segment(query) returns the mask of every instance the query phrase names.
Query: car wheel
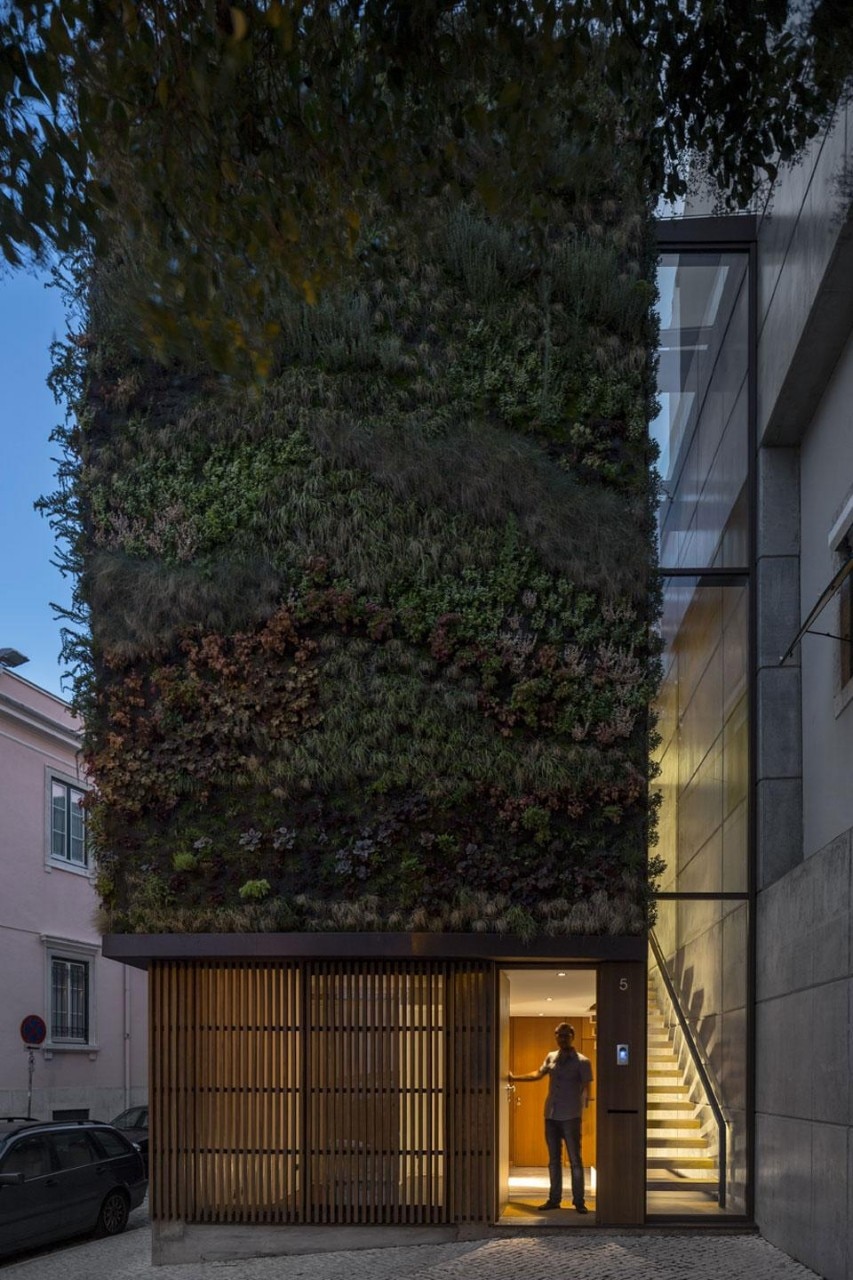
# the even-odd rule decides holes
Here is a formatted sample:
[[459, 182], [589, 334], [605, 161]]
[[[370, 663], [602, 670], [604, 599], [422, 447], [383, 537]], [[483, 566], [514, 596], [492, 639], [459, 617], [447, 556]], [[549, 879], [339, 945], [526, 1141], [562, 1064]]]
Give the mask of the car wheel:
[[129, 1205], [126, 1195], [121, 1191], [116, 1189], [110, 1192], [105, 1198], [101, 1206], [95, 1231], [96, 1237], [114, 1236], [123, 1232], [127, 1224], [129, 1216]]

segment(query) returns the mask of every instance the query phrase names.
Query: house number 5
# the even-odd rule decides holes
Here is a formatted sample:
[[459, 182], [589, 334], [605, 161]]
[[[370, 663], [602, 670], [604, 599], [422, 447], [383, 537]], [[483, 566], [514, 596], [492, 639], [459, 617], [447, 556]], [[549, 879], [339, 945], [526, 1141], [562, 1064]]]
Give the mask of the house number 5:
[[620, 991], [626, 991], [628, 988], [628, 980], [622, 976], [619, 981], [619, 987]]

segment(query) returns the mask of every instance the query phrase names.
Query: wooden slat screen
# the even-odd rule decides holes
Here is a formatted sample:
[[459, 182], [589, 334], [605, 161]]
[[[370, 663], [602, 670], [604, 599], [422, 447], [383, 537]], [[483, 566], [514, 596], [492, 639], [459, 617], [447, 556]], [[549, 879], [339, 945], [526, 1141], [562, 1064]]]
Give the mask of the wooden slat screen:
[[155, 1218], [226, 1222], [301, 1222], [300, 1153], [302, 1144], [301, 975], [298, 965], [163, 962], [151, 968], [151, 1097], [150, 1122], [152, 1214]]
[[201, 1222], [362, 1223], [433, 1223], [489, 1221], [494, 1203], [494, 1073], [491, 966], [477, 962], [336, 961], [272, 962], [158, 962], [151, 967], [151, 1169], [153, 1218]]

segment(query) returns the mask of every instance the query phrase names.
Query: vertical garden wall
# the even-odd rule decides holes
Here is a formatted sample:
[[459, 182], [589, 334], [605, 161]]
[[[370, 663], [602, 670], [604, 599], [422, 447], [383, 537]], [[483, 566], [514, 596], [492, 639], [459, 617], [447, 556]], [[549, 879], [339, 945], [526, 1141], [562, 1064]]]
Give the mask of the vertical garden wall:
[[422, 198], [405, 211], [377, 195], [364, 205], [350, 257], [315, 297], [284, 288], [261, 317], [269, 336], [265, 378], [250, 385], [212, 372], [204, 350], [155, 365], [127, 341], [140, 288], [131, 246], [102, 258], [87, 272], [82, 401], [78, 425], [69, 435], [72, 504], [62, 501], [91, 632], [77, 696], [86, 718], [86, 763], [93, 785], [89, 812], [107, 928], [113, 931], [288, 929], [422, 929], [632, 933], [644, 929], [649, 898], [648, 705], [656, 679], [649, 421], [655, 332], [651, 211], [629, 138], [622, 154], [565, 138], [556, 114], [520, 203], [487, 194], [508, 177], [512, 151], [468, 152], [458, 160], [459, 191]]
[[435, 210], [414, 236], [398, 224], [367, 235], [352, 279], [314, 304], [283, 300], [277, 368], [261, 390], [232, 388], [206, 373], [117, 362], [110, 348], [110, 296], [120, 296], [120, 274], [102, 293], [79, 480], [84, 512], [84, 588], [91, 608], [94, 682], [88, 711], [86, 763], [95, 785], [91, 813], [102, 893], [112, 929], [446, 928], [632, 932], [643, 926], [646, 898], [648, 704], [655, 671], [649, 636], [650, 494], [648, 444], [651, 257], [645, 211], [614, 198], [535, 237], [460, 207]]

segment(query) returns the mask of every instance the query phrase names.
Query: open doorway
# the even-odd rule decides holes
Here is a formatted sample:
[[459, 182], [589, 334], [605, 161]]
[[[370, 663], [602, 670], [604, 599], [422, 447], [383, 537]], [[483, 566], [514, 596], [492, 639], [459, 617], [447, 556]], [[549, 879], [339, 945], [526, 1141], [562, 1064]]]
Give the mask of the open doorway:
[[[549, 966], [506, 968], [500, 974], [501, 1045], [500, 1122], [500, 1221], [519, 1225], [592, 1225], [595, 1221], [596, 1185], [596, 1013], [597, 993], [596, 970], [552, 962]], [[507, 1072], [519, 1075], [535, 1072], [556, 1045], [555, 1028], [566, 1021], [575, 1029], [574, 1048], [591, 1062], [593, 1077], [589, 1105], [582, 1113], [581, 1150], [584, 1167], [585, 1200], [590, 1212], [582, 1217], [572, 1208], [571, 1171], [563, 1148], [563, 1196], [561, 1209], [543, 1212], [539, 1207], [549, 1200], [548, 1154], [544, 1132], [544, 1114], [549, 1078], [507, 1086]]]

